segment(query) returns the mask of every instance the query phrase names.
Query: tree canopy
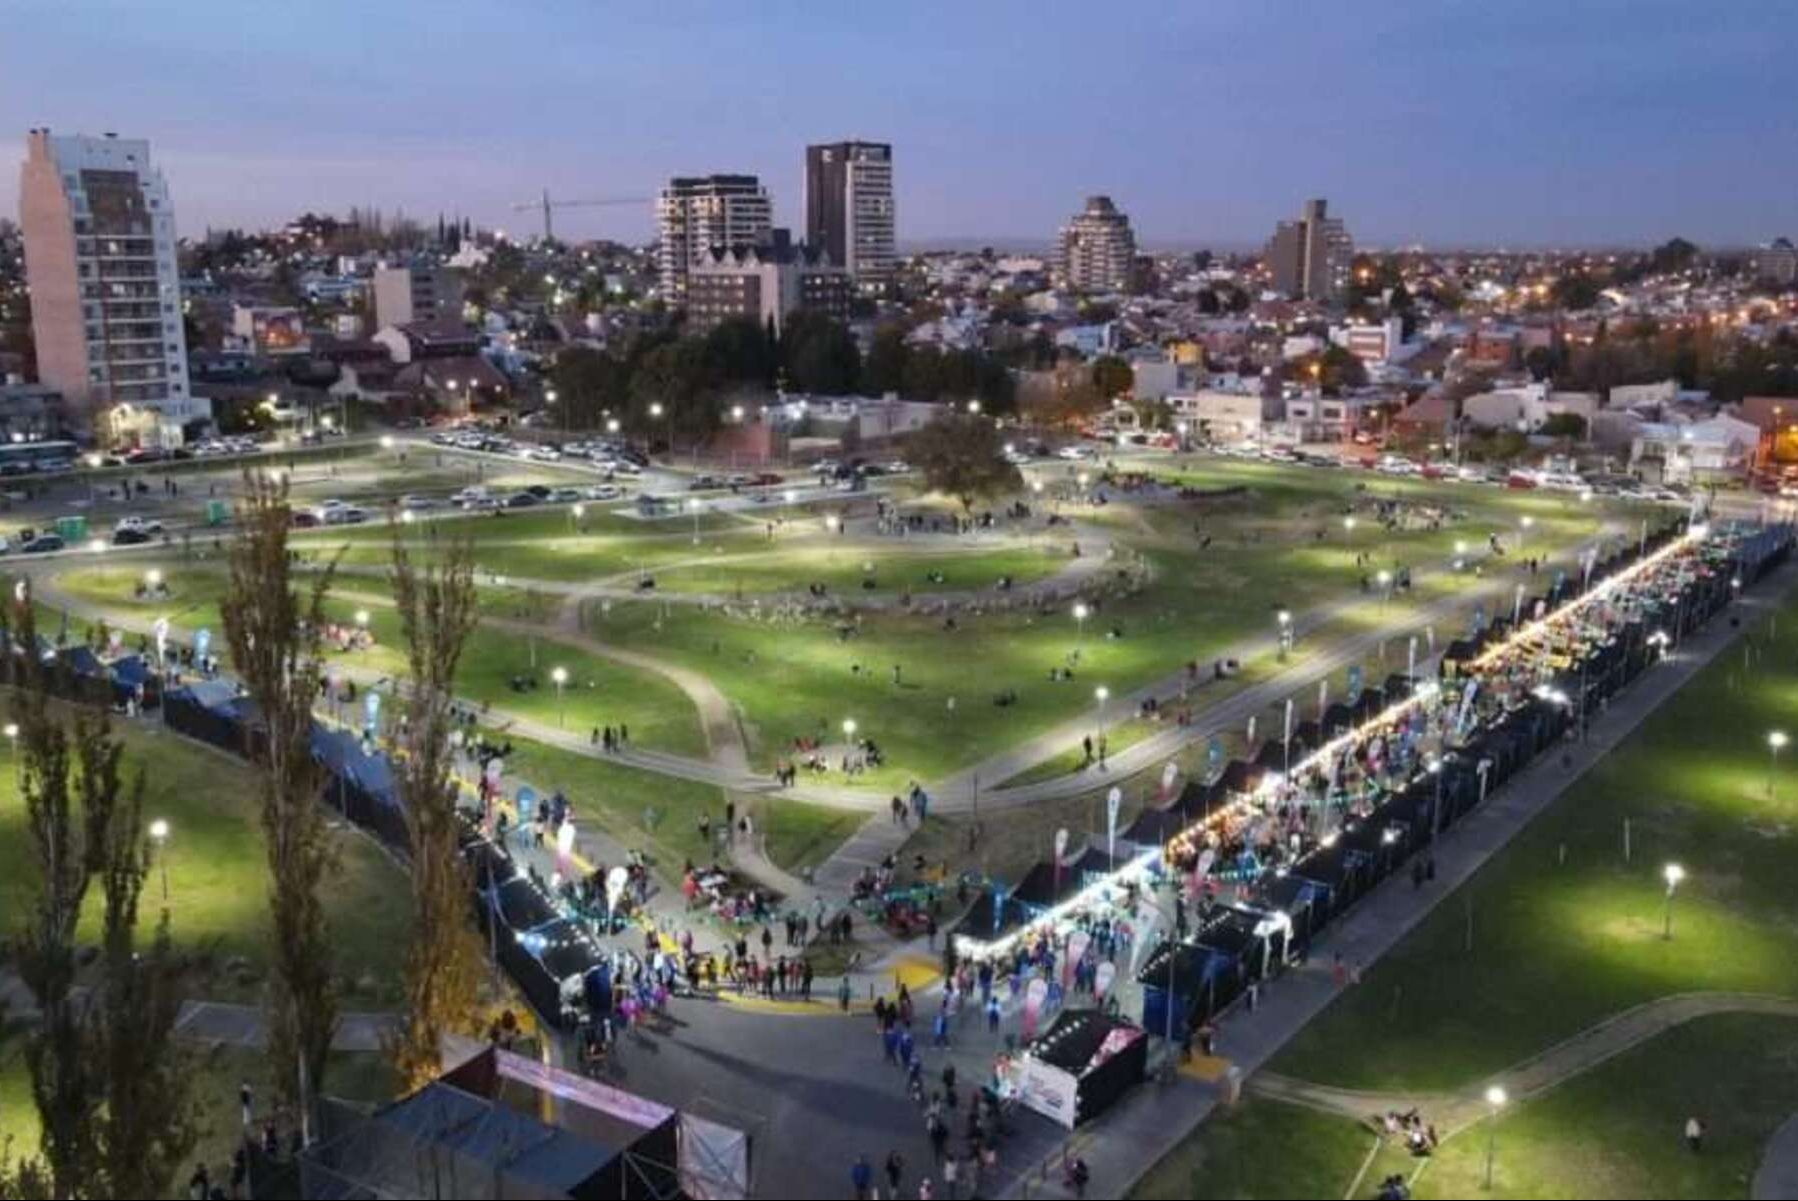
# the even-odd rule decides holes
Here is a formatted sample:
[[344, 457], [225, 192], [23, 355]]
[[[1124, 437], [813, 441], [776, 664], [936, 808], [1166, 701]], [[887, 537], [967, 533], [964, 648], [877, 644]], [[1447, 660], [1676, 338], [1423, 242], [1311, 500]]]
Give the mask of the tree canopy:
[[907, 445], [907, 455], [931, 488], [956, 498], [967, 512], [976, 501], [1004, 495], [1021, 487], [1022, 477], [1016, 466], [1004, 458], [1002, 438], [995, 424], [985, 417], [951, 412], [944, 415], [912, 435]]

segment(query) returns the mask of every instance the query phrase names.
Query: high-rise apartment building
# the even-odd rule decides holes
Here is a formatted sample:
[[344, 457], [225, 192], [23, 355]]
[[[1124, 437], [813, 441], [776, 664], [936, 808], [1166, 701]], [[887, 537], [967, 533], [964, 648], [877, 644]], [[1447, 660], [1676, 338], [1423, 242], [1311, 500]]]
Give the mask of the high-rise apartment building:
[[895, 220], [891, 145], [887, 143], [848, 141], [807, 146], [805, 186], [806, 241], [848, 272], [858, 290], [872, 294], [883, 294], [891, 285], [895, 262]]
[[115, 136], [57, 136], [41, 128], [29, 132], [21, 176], [20, 211], [39, 377], [62, 392], [78, 420], [106, 441], [178, 445], [185, 423], [210, 417], [210, 404], [195, 399], [189, 390], [172, 207], [165, 178], [151, 164], [148, 141]]
[[1319, 198], [1306, 201], [1299, 220], [1279, 222], [1264, 251], [1274, 290], [1291, 297], [1329, 303], [1338, 300], [1348, 285], [1354, 251], [1352, 239], [1340, 219], [1328, 217], [1326, 200]]
[[772, 224], [771, 204], [767, 192], [755, 175], [716, 174], [703, 177], [675, 177], [661, 192], [657, 202], [658, 244], [658, 268], [661, 295], [670, 303], [685, 303], [688, 271], [714, 248], [758, 245], [767, 241]]
[[1110, 292], [1127, 290], [1131, 282], [1136, 252], [1136, 244], [1127, 216], [1118, 210], [1108, 196], [1096, 195], [1087, 198], [1084, 210], [1069, 221], [1060, 231], [1058, 270], [1062, 284], [1077, 291]]
[[463, 306], [463, 290], [460, 273], [424, 257], [408, 263], [378, 266], [373, 273], [373, 295], [375, 319], [378, 328], [421, 322], [461, 321]]

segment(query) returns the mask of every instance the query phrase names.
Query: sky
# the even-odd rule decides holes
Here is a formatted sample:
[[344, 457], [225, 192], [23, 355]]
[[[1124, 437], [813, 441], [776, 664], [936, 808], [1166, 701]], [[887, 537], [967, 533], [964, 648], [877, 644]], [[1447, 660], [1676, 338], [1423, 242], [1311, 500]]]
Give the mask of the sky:
[[[1089, 193], [1111, 194], [1147, 249], [1254, 245], [1308, 196], [1325, 196], [1362, 246], [1645, 246], [1679, 234], [1705, 245], [1746, 246], [1798, 233], [1798, 108], [1791, 85], [1798, 5], [1787, 0], [1353, 0], [1084, 0], [901, 0], [891, 3], [538, 0], [303, 0], [282, 4], [228, 0], [7, 0], [0, 8], [0, 162], [19, 162], [26, 128], [146, 137], [171, 183], [180, 231], [276, 225], [297, 212], [373, 204], [434, 221], [440, 211], [520, 234], [535, 231], [541, 217], [510, 207], [542, 192], [571, 199], [642, 197], [643, 203], [565, 212], [557, 233], [648, 241], [653, 193], [671, 174], [758, 173], [773, 195], [777, 225], [803, 226], [803, 146], [847, 137], [892, 142], [900, 243], [1046, 242]], [[15, 215], [17, 186], [0, 185], [0, 215]]]

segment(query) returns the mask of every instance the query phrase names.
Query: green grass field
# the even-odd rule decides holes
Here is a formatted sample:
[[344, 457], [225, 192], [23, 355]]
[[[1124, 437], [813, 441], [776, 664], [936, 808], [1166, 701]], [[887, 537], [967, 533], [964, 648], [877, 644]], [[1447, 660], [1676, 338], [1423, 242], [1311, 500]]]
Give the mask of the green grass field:
[[[147, 774], [146, 820], [167, 819], [172, 832], [142, 901], [145, 930], [162, 907], [163, 868], [166, 864], [173, 937], [185, 951], [204, 952], [218, 968], [237, 957], [247, 961], [258, 980], [268, 956], [267, 869], [253, 776], [238, 759], [181, 739], [153, 724], [118, 727], [125, 740], [127, 780], [140, 765]], [[397, 980], [392, 976], [393, 948], [404, 944], [408, 925], [408, 888], [402, 871], [370, 840], [346, 828], [336, 840], [341, 865], [326, 892], [326, 909], [341, 974], [352, 984], [367, 973], [379, 983], [373, 995], [351, 997], [356, 1007], [378, 1007], [397, 1000]], [[0, 747], [0, 910], [10, 927], [13, 915], [23, 914], [33, 887], [23, 803], [10, 744]], [[215, 1000], [256, 1000], [258, 983], [241, 984], [220, 970], [205, 983], [204, 993]], [[99, 913], [97, 891], [92, 891], [80, 931], [83, 942], [97, 941]]]

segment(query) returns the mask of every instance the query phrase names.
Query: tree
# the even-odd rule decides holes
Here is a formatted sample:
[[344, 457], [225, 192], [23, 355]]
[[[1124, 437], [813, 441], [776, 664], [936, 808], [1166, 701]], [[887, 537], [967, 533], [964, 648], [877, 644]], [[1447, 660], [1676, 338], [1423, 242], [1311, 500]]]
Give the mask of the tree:
[[395, 783], [408, 824], [413, 912], [412, 937], [405, 964], [407, 1006], [404, 1025], [390, 1050], [397, 1072], [409, 1088], [421, 1087], [441, 1073], [440, 1047], [445, 1034], [477, 1032], [482, 951], [469, 915], [470, 880], [459, 849], [460, 826], [456, 810], [457, 786], [452, 777], [450, 735], [454, 726], [454, 683], [462, 652], [479, 619], [471, 540], [456, 537], [437, 566], [414, 565], [402, 535], [403, 525], [392, 526], [392, 583], [407, 655], [409, 706], [395, 763]]
[[1536, 432], [1546, 436], [1577, 439], [1585, 437], [1587, 426], [1586, 419], [1578, 413], [1570, 412], [1562, 412], [1549, 415]]
[[841, 324], [822, 314], [798, 310], [787, 315], [780, 337], [780, 358], [791, 386], [802, 392], [830, 395], [843, 395], [856, 391], [860, 369], [860, 353], [853, 337]]
[[629, 377], [625, 365], [606, 352], [588, 346], [573, 346], [562, 350], [556, 357], [550, 376], [550, 382], [557, 394], [558, 418], [565, 429], [586, 430], [603, 428], [606, 411], [622, 412], [629, 396]]
[[996, 425], [984, 416], [967, 415], [949, 411], [912, 435], [907, 447], [907, 456], [923, 475], [928, 487], [956, 498], [968, 512], [976, 500], [1002, 495], [1020, 488], [1023, 480], [1016, 466], [1003, 457], [1003, 443]]
[[907, 363], [911, 353], [905, 341], [905, 328], [889, 323], [876, 330], [862, 368], [861, 387], [866, 394], [878, 396], [890, 393], [898, 394], [904, 391]]
[[257, 710], [261, 726], [255, 751], [268, 865], [272, 925], [269, 1058], [277, 1095], [290, 1109], [303, 1110], [321, 1086], [336, 1025], [338, 1003], [320, 890], [336, 865], [319, 800], [320, 774], [311, 754], [312, 708], [322, 677], [319, 637], [335, 559], [301, 592], [294, 583], [288, 545], [290, 513], [287, 482], [250, 469], [236, 516], [239, 537], [231, 544], [223, 622], [233, 663]]
[[707, 357], [720, 379], [734, 383], [747, 383], [766, 387], [772, 380], [779, 361], [764, 324], [749, 317], [738, 317], [721, 322], [705, 335], [704, 342]]
[[1134, 373], [1127, 361], [1115, 355], [1104, 355], [1094, 360], [1090, 371], [1092, 383], [1102, 396], [1109, 399], [1125, 395], [1133, 391], [1135, 382]]
[[700, 339], [683, 338], [659, 344], [643, 353], [634, 370], [631, 385], [633, 403], [640, 421], [647, 422], [651, 404], [663, 405], [663, 418], [677, 435], [697, 444], [710, 437], [721, 425], [719, 402], [721, 381]]
[[[120, 777], [121, 743], [112, 736], [104, 710], [79, 709], [69, 724], [53, 709], [44, 664], [34, 656], [25, 657], [25, 684], [15, 709], [27, 816], [29, 863], [34, 870], [36, 896], [18, 942], [19, 973], [38, 1000], [42, 1015], [25, 1053], [41, 1129], [42, 1162], [1, 1169], [0, 1195], [27, 1195], [46, 1181], [55, 1196], [164, 1196], [198, 1141], [188, 1062], [173, 1040], [181, 1003], [179, 966], [172, 948], [166, 911], [150, 948], [141, 954], [135, 942], [139, 900], [148, 867], [143, 822], [144, 775], [127, 788]], [[96, 876], [103, 896], [100, 980], [84, 992], [77, 992], [75, 933], [83, 903]], [[36, 645], [35, 625], [28, 603], [18, 613], [25, 645]]]
[[1554, 303], [1560, 308], [1567, 310], [1586, 310], [1596, 306], [1600, 297], [1601, 289], [1597, 281], [1588, 273], [1581, 271], [1573, 271], [1559, 276], [1554, 282], [1551, 293]]

